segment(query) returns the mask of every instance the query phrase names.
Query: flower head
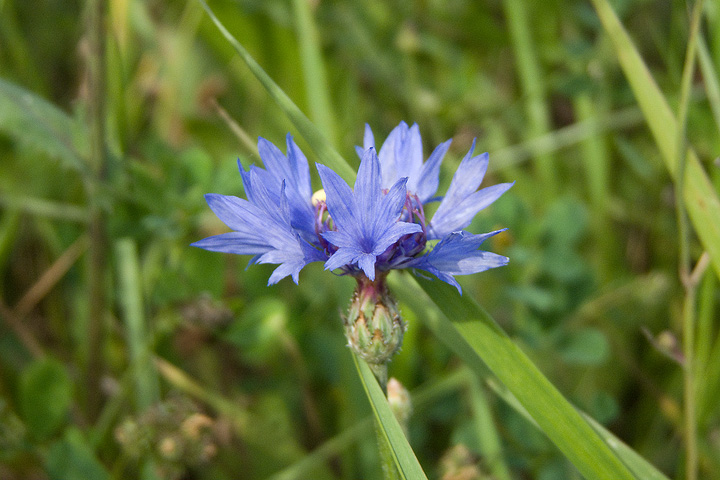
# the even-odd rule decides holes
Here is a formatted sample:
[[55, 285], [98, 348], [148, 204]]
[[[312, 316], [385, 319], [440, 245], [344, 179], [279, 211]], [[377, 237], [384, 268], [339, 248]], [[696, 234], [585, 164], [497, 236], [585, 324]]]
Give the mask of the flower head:
[[[475, 141], [461, 162], [444, 197], [436, 197], [439, 181], [439, 171], [442, 160], [450, 145], [451, 140], [442, 143], [434, 149], [427, 161], [423, 163], [422, 143], [417, 123], [410, 127], [402, 121], [389, 135], [380, 149], [379, 156], [382, 175], [381, 183], [384, 187], [402, 177], [407, 178], [407, 206], [403, 213], [423, 226], [424, 239], [413, 239], [418, 244], [433, 240], [440, 240], [431, 250], [420, 253], [406, 244], [403, 252], [395, 258], [393, 268], [414, 268], [427, 271], [462, 291], [454, 276], [476, 273], [507, 264], [507, 257], [478, 249], [484, 240], [505, 230], [503, 229], [476, 236], [464, 230], [478, 212], [491, 204], [514, 184], [505, 183], [479, 189], [488, 167], [489, 157], [487, 153], [474, 156]], [[437, 200], [441, 201], [430, 222], [425, 222], [424, 205]], [[376, 148], [371, 128], [366, 125], [364, 140], [364, 149]], [[358, 147], [358, 153], [364, 151]]]
[[265, 139], [259, 139], [258, 147], [266, 169], [253, 166], [247, 171], [238, 163], [247, 199], [216, 194], [206, 194], [206, 201], [218, 218], [234, 231], [206, 238], [191, 245], [212, 251], [254, 255], [251, 263], [270, 263], [279, 265], [270, 278], [268, 284], [273, 284], [290, 274], [297, 284], [300, 270], [309, 263], [328, 260], [328, 255], [320, 246], [314, 231], [314, 212], [311, 202], [310, 174], [306, 159], [289, 134], [287, 140], [288, 154], [284, 155], [273, 145]]
[[[308, 162], [291, 137], [287, 135], [287, 155], [263, 138], [259, 140], [258, 148], [265, 167], [240, 168], [247, 199], [214, 194], [205, 195], [210, 208], [233, 232], [210, 237], [192, 244], [207, 250], [254, 255], [252, 262], [280, 264], [270, 277], [269, 285], [289, 275], [297, 283], [300, 270], [309, 263], [323, 260], [326, 269], [374, 281], [382, 281], [389, 270], [406, 268], [424, 270], [461, 290], [454, 276], [474, 273], [507, 264], [508, 258], [479, 249], [481, 242], [503, 230], [477, 235], [464, 231], [478, 212], [492, 203], [513, 184], [507, 183], [479, 189], [488, 165], [488, 154], [473, 156], [475, 142], [460, 164], [444, 197], [437, 198], [440, 165], [451, 141], [441, 143], [424, 163], [420, 133], [417, 124], [410, 127], [404, 122], [393, 130], [376, 154], [373, 132], [366, 126], [363, 149], [358, 147], [361, 162], [353, 189], [331, 169], [321, 164], [317, 166], [324, 190], [312, 194]], [[429, 223], [425, 218], [424, 205], [437, 199], [441, 202]], [[434, 248], [428, 248], [428, 241], [436, 241]]]

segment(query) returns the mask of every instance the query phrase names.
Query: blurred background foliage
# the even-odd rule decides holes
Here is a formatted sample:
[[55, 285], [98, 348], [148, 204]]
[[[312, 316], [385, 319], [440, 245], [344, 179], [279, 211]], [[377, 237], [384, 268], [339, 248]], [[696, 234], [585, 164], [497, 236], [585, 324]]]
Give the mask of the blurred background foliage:
[[[259, 135], [281, 146], [292, 127], [194, 0], [117, 0], [106, 4], [102, 96], [94, 96], [92, 2], [3, 0], [0, 9], [0, 479], [92, 479], [380, 478], [367, 401], [341, 331], [340, 315], [353, 289], [353, 279], [332, 276], [315, 263], [302, 271], [299, 287], [288, 280], [266, 288], [272, 266], [245, 267], [248, 259], [189, 248], [190, 242], [226, 230], [205, 205], [203, 193], [243, 195], [237, 164], [261, 163], [254, 146]], [[353, 165], [366, 122], [380, 141], [402, 120], [420, 124], [426, 155], [442, 140], [454, 139], [441, 171], [441, 193], [475, 137], [478, 151], [491, 152], [487, 184], [515, 180], [515, 186], [471, 224], [472, 233], [508, 226], [487, 248], [512, 258], [508, 267], [461, 279], [465, 294], [477, 299], [519, 343], [563, 394], [670, 476], [682, 477], [682, 356], [678, 345], [683, 292], [677, 273], [678, 249], [672, 184], [591, 4], [580, 1], [391, 1], [217, 0], [209, 3], [219, 18]], [[485, 389], [423, 323], [423, 314], [399, 298], [409, 330], [389, 373], [411, 390], [415, 403], [408, 436], [425, 470], [434, 479], [489, 478], [494, 461], [482, 447], [488, 430], [498, 435], [511, 478], [556, 479], [579, 478], [579, 474], [529, 422]], [[677, 1], [619, 0], [613, 4], [672, 106], [679, 90], [688, 20], [685, 3]], [[698, 301], [699, 334], [698, 428], [701, 478], [720, 478], [720, 344], [717, 337], [718, 282], [710, 271], [701, 282]], [[718, 128], [700, 78], [695, 81], [686, 134], [717, 188], [720, 183]], [[720, 8], [708, 1], [705, 13], [706, 38], [716, 71], [720, 65]], [[99, 110], [105, 122], [103, 162], [93, 158], [93, 114]], [[322, 69], [302, 50], [306, 32], [316, 32], [322, 54]], [[307, 79], [325, 74], [327, 103], [315, 97]], [[315, 160], [301, 138], [295, 137], [311, 160]]]

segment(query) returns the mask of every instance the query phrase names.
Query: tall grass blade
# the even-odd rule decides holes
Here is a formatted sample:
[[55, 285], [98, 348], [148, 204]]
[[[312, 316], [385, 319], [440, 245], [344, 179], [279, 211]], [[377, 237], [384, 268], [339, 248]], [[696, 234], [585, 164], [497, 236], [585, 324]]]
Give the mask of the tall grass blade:
[[81, 172], [87, 172], [87, 166], [84, 159], [88, 152], [87, 133], [82, 125], [57, 107], [36, 94], [5, 80], [0, 79], [0, 130], [11, 136], [25, 145], [59, 159], [65, 166]]
[[321, 42], [315, 25], [309, 0], [293, 0], [293, 5], [296, 18], [296, 23], [305, 83], [308, 105], [313, 122], [324, 133], [326, 138], [334, 145], [336, 140], [335, 123], [329, 92], [326, 72], [321, 53]]
[[[541, 429], [586, 478], [631, 479], [635, 478], [607, 444], [593, 429], [486, 312], [477, 303], [465, 296], [460, 296], [454, 288], [441, 282], [424, 279], [416, 279], [423, 290], [452, 323], [446, 327], [457, 329], [462, 339], [519, 401]], [[467, 353], [466, 347], [462, 350]]]
[[392, 412], [385, 396], [369, 366], [365, 362], [354, 357], [357, 368], [364, 388], [369, 398], [374, 415], [379, 425], [380, 431], [389, 445], [396, 466], [401, 479], [412, 480], [427, 479], [398, 422]]
[[135, 379], [136, 406], [139, 412], [148, 408], [160, 400], [159, 380], [155, 370], [150, 362], [151, 357], [148, 342], [149, 337], [144, 312], [141, 285], [141, 279], [136, 244], [132, 239], [124, 238], [117, 241], [116, 246], [119, 279], [119, 294], [127, 335], [131, 366]]
[[[591, 0], [607, 33], [615, 48], [618, 59], [638, 102], [670, 174], [678, 182], [676, 158], [679, 125], [667, 102], [643, 61], [633, 43], [607, 0]], [[685, 205], [692, 223], [703, 246], [710, 255], [716, 273], [720, 279], [720, 201], [697, 156], [692, 149], [687, 149], [686, 170], [684, 181], [684, 193]]]
[[239, 54], [241, 58], [279, 106], [285, 113], [318, 156], [320, 162], [331, 168], [346, 181], [353, 183], [355, 176], [355, 172], [343, 158], [332, 146], [318, 128], [310, 121], [287, 95], [269, 76], [242, 45], [225, 27], [215, 15], [204, 0], [198, 0], [202, 5], [211, 19], [223, 35]]

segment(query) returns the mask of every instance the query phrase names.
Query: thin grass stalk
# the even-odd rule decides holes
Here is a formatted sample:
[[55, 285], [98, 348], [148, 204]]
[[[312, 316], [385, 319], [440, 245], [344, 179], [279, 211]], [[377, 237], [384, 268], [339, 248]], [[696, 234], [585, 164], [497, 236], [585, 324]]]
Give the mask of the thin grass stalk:
[[323, 133], [312, 123], [287, 95], [262, 68], [242, 45], [227, 29], [220, 21], [204, 0], [198, 0], [221, 33], [233, 47], [247, 66], [274, 100], [283, 110], [302, 136], [311, 144], [320, 162], [335, 170], [341, 177], [350, 183], [354, 182], [355, 172], [341, 155], [330, 144]]
[[698, 382], [696, 386], [698, 423], [702, 425], [706, 419], [707, 409], [706, 405], [710, 404], [715, 405], [714, 398], [708, 398], [709, 388], [717, 379], [707, 378], [711, 371], [711, 357], [713, 342], [719, 338], [714, 333], [714, 321], [716, 313], [715, 308], [715, 297], [718, 285], [715, 276], [706, 272], [699, 286], [698, 295], [697, 326], [697, 340], [695, 348], [695, 370], [697, 377], [703, 378], [703, 382]]
[[337, 146], [336, 123], [333, 113], [326, 73], [321, 51], [321, 43], [313, 17], [309, 0], [292, 0], [295, 14], [306, 93], [310, 117], [333, 146]]
[[690, 30], [682, 76], [679, 109], [677, 118], [678, 124], [676, 147], [677, 170], [676, 195], [676, 213], [679, 233], [679, 272], [685, 291], [682, 328], [683, 332], [684, 369], [683, 373], [684, 383], [684, 424], [686, 463], [686, 480], [696, 480], [698, 471], [697, 428], [695, 373], [694, 360], [695, 352], [696, 304], [697, 282], [691, 278], [690, 235], [690, 227], [684, 200], [684, 182], [686, 170], [686, 157], [687, 141], [686, 137], [687, 117], [690, 89], [695, 68], [695, 54], [699, 25], [702, 14], [702, 0], [697, 0], [692, 11]]
[[720, 130], [720, 83], [718, 80], [718, 75], [713, 63], [705, 41], [702, 35], [698, 34], [697, 39], [697, 51], [699, 63], [708, 100], [718, 130]]
[[90, 163], [93, 177], [85, 181], [90, 203], [90, 220], [88, 230], [90, 240], [89, 281], [89, 304], [88, 349], [86, 399], [89, 417], [94, 419], [100, 411], [101, 399], [97, 392], [101, 391], [100, 381], [104, 369], [102, 347], [104, 334], [103, 323], [106, 307], [105, 276], [106, 252], [107, 243], [104, 214], [98, 200], [99, 188], [105, 178], [106, 162], [106, 146], [105, 142], [106, 128], [105, 80], [106, 74], [106, 55], [105, 35], [106, 2], [102, 0], [87, 0], [89, 53], [88, 64], [88, 81], [89, 93], [88, 104], [90, 127]]
[[137, 411], [141, 412], [160, 400], [159, 381], [150, 361], [150, 352], [148, 343], [149, 335], [143, 310], [140, 270], [135, 242], [129, 238], [124, 238], [116, 242], [116, 249], [119, 292], [126, 332], [128, 348], [130, 356], [130, 364], [135, 383], [135, 395]]
[[[503, 4], [508, 23], [509, 31], [523, 94], [526, 99], [525, 105], [529, 123], [528, 127], [528, 138], [535, 138], [545, 134], [550, 130], [550, 115], [544, 97], [544, 87], [540, 65], [530, 35], [532, 29], [527, 10], [531, 4], [521, 0], [505, 0]], [[538, 154], [535, 158], [535, 168], [542, 190], [551, 195], [558, 191], [554, 160], [550, 154]]]
[[487, 465], [493, 478], [499, 480], [511, 480], [511, 474], [503, 456], [501, 441], [497, 430], [495, 424], [489, 402], [478, 377], [471, 374], [468, 370], [468, 388], [475, 426], [475, 430], [479, 441], [479, 446], [484, 457]]
[[[600, 277], [604, 282], [612, 279], [613, 263], [611, 259], [614, 254], [612, 229], [608, 225], [609, 186], [610, 170], [608, 149], [606, 139], [599, 134], [587, 137], [580, 145], [587, 179], [587, 187], [594, 214], [592, 227], [594, 231], [595, 242], [597, 254], [594, 260], [594, 266], [600, 272]], [[596, 117], [600, 111], [604, 110], [604, 102], [597, 102], [589, 94], [585, 93], [578, 96], [574, 102], [574, 108], [580, 122]], [[596, 104], [601, 106], [596, 108]]]

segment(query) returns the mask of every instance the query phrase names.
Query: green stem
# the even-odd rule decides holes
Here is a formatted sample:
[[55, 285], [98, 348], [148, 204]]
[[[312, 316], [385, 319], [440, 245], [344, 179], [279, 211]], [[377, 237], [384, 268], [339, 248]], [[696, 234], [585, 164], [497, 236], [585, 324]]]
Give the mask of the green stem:
[[375, 376], [384, 394], [387, 396], [388, 368], [387, 364], [376, 364], [368, 363], [368, 365]]
[[104, 215], [98, 201], [99, 188], [105, 176], [106, 157], [105, 140], [105, 89], [105, 16], [106, 2], [102, 0], [89, 0], [87, 4], [88, 14], [88, 34], [90, 50], [88, 61], [88, 74], [89, 96], [88, 101], [90, 128], [90, 163], [93, 177], [88, 179], [86, 188], [90, 203], [90, 220], [88, 229], [90, 241], [89, 290], [88, 358], [87, 369], [87, 385], [86, 392], [89, 417], [94, 419], [100, 410], [100, 382], [103, 369], [102, 349], [103, 323], [106, 306], [105, 284], [106, 238]]
[[691, 277], [691, 260], [689, 248], [690, 238], [690, 227], [684, 203], [684, 188], [686, 168], [686, 138], [687, 116], [690, 89], [695, 68], [695, 54], [699, 25], [702, 14], [702, 0], [697, 0], [693, 9], [681, 84], [680, 99], [678, 114], [678, 137], [676, 143], [677, 176], [676, 189], [676, 212], [679, 234], [679, 268], [680, 276], [685, 288], [685, 295], [683, 307], [683, 350], [685, 359], [684, 366], [684, 421], [686, 448], [686, 480], [696, 480], [698, 472], [696, 394], [694, 368], [695, 344], [694, 334], [696, 326], [695, 306], [696, 302], [696, 282]]
[[[376, 417], [375, 422], [375, 428], [381, 465], [383, 476], [386, 480], [392, 480], [398, 478], [398, 473], [395, 466], [395, 462], [392, 453], [391, 448], [387, 439], [380, 430], [382, 427]], [[388, 368], [387, 364], [377, 364], [367, 363], [373, 373], [386, 397], [387, 397]]]
[[[526, 99], [525, 105], [528, 118], [528, 137], [533, 138], [541, 136], [550, 130], [550, 115], [544, 98], [545, 92], [540, 65], [533, 46], [531, 22], [528, 15], [528, 8], [532, 5], [522, 0], [505, 0], [503, 4], [508, 24], [513, 51], [523, 94]], [[535, 169], [544, 191], [551, 194], [557, 191], [557, 181], [554, 169], [554, 158], [549, 154], [536, 155]]]
[[333, 146], [336, 142], [335, 121], [333, 117], [326, 72], [322, 58], [320, 39], [313, 18], [310, 2], [306, 0], [293, 0], [293, 4], [297, 26], [304, 78], [310, 116], [313, 121]]

